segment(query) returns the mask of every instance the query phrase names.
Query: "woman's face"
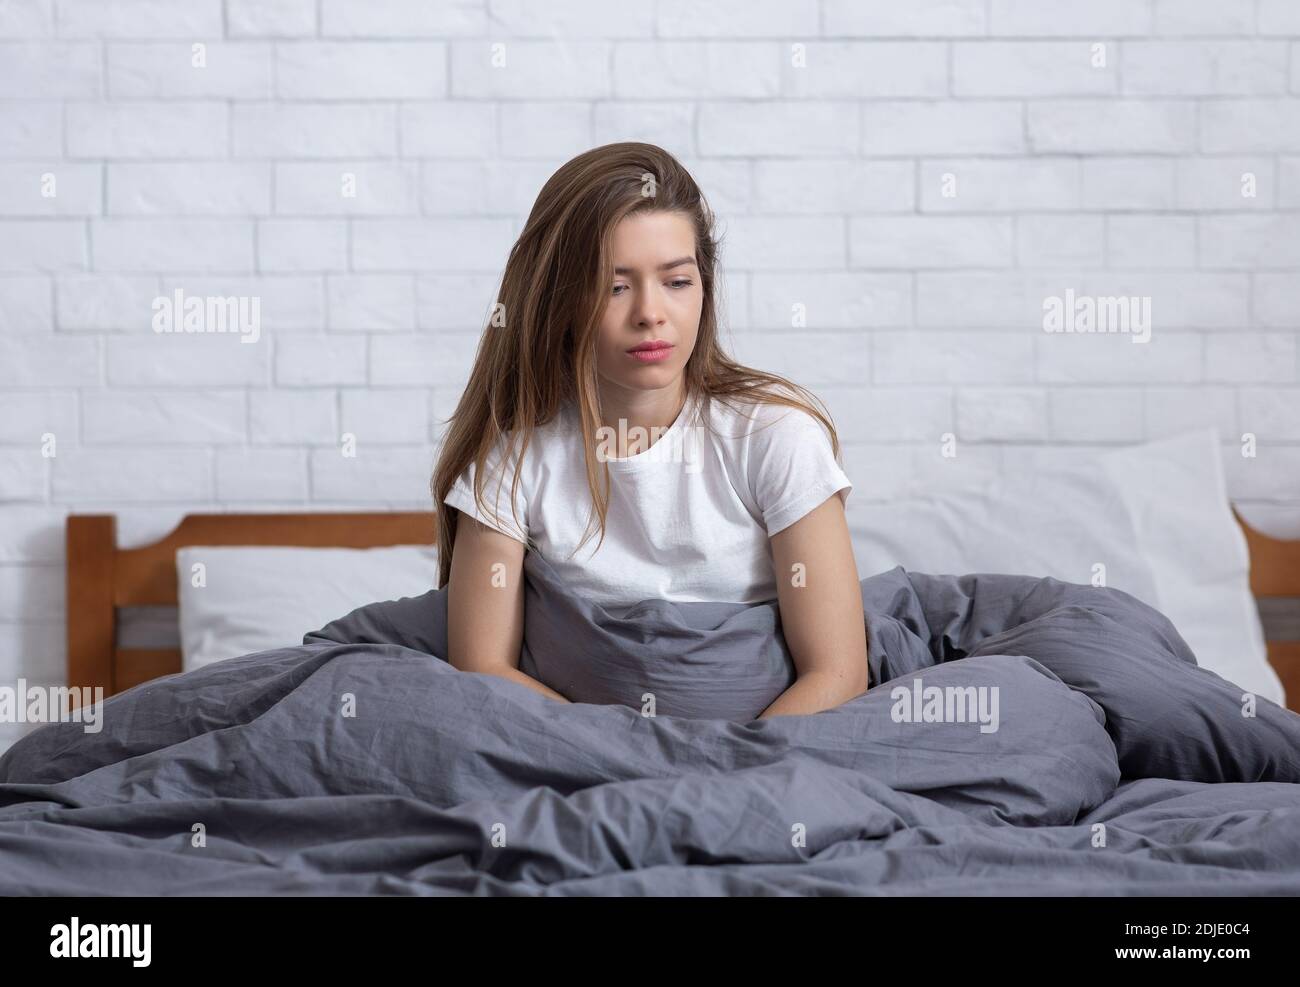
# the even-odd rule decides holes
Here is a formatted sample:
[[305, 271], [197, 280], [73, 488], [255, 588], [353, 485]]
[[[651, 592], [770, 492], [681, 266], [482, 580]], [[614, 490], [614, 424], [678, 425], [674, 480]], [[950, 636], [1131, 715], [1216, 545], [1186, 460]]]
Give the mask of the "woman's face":
[[654, 390], [672, 386], [681, 376], [696, 342], [703, 301], [703, 291], [695, 256], [695, 231], [690, 218], [681, 212], [640, 212], [622, 219], [612, 234], [615, 274], [597, 341], [597, 369], [603, 383], [631, 390]]

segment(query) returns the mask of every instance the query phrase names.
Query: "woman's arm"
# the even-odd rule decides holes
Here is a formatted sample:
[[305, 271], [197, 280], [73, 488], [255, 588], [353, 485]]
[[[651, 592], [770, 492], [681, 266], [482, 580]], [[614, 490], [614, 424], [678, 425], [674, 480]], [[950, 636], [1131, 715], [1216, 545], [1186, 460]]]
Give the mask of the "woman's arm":
[[841, 498], [835, 493], [827, 501], [771, 538], [779, 606], [785, 639], [797, 668], [797, 680], [758, 717], [813, 713], [837, 706], [868, 689], [867, 643], [859, 580]]
[[448, 662], [461, 671], [494, 675], [523, 684], [549, 698], [563, 702], [570, 701], [519, 669], [524, 619], [524, 591], [522, 568], [525, 547], [523, 543], [495, 530], [462, 512], [458, 520], [448, 583]]

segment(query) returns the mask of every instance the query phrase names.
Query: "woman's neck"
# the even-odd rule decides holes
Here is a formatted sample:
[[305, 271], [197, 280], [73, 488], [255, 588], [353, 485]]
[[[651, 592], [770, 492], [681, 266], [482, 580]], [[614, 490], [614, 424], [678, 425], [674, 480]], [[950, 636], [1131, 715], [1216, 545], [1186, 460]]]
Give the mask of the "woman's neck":
[[[619, 436], [616, 457], [623, 458], [643, 452], [670, 428], [683, 410], [686, 394], [685, 383], [679, 380], [674, 386], [655, 390], [637, 390], [602, 387], [600, 398], [602, 411], [602, 425], [611, 430], [609, 434]], [[646, 436], [638, 441], [638, 436]]]

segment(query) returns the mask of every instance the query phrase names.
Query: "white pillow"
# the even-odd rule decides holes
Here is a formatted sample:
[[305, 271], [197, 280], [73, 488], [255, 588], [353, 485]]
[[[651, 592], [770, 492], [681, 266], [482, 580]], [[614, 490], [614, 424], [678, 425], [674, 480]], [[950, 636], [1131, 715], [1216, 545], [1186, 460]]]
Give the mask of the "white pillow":
[[1023, 474], [1004, 474], [970, 487], [880, 504], [859, 504], [849, 520], [860, 577], [901, 565], [911, 571], [936, 574], [1007, 573], [1048, 576], [1071, 582], [1090, 584], [1096, 563], [1105, 565], [1105, 585], [1127, 592], [1166, 614], [1192, 649], [1201, 665], [1243, 688], [1281, 704], [1285, 698], [1280, 680], [1268, 662], [1262, 626], [1249, 585], [1249, 561], [1244, 535], [1230, 510], [1216, 432], [1202, 429], [1147, 443], [1046, 465]]
[[1268, 660], [1265, 636], [1249, 580], [1249, 550], [1243, 530], [1231, 511], [1217, 433], [1212, 429], [1202, 429], [1105, 454], [1104, 463], [1128, 503], [1143, 553], [1155, 572], [1158, 601], [1155, 605], [1173, 622], [1197, 656], [1199, 663], [1240, 687], [1284, 705], [1286, 697], [1280, 680]]
[[[182, 668], [188, 670], [221, 660], [268, 649], [301, 644], [304, 635], [368, 603], [424, 594], [437, 584], [437, 548], [409, 545], [363, 549], [242, 546], [191, 546], [177, 550]], [[202, 563], [204, 586], [195, 586], [195, 565]]]

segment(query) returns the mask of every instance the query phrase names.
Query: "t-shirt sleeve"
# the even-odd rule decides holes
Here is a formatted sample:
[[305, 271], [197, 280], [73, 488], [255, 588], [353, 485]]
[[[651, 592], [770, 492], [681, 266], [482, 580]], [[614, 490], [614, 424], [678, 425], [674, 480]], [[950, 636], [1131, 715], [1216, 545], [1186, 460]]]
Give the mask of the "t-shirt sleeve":
[[770, 405], [753, 423], [751, 432], [748, 469], [752, 492], [770, 538], [801, 519], [837, 492], [845, 503], [852, 488], [850, 480], [835, 457], [828, 431], [816, 418], [801, 409]]
[[475, 464], [471, 462], [453, 484], [443, 502], [514, 539], [528, 545], [528, 500], [525, 489], [527, 471], [521, 471], [519, 485], [514, 498], [514, 514], [511, 510], [511, 489], [514, 478], [514, 458], [509, 459], [510, 465], [503, 472], [501, 465], [505, 458], [504, 451], [506, 443], [503, 439], [489, 454], [485, 467], [483, 498], [490, 511], [484, 512], [474, 496]]

